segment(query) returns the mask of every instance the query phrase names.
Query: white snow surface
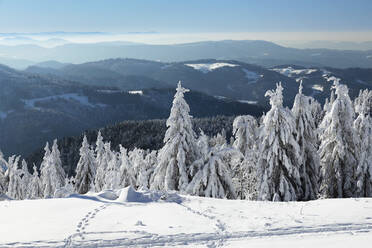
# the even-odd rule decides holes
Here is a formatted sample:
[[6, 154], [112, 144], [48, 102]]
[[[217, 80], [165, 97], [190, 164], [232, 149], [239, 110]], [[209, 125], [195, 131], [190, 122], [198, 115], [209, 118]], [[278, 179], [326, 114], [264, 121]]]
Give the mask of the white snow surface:
[[272, 70], [288, 77], [294, 77], [306, 75], [313, 74], [311, 73], [317, 72], [317, 69], [295, 69], [291, 67], [286, 67], [288, 68], [276, 68], [272, 69]]
[[314, 84], [312, 87], [313, 90], [319, 91], [323, 92], [324, 88], [322, 85]]
[[36, 109], [41, 109], [37, 107], [35, 107], [35, 103], [38, 102], [47, 101], [57, 99], [59, 99], [74, 100], [85, 106], [92, 107], [100, 106], [102, 107], [106, 105], [104, 104], [94, 104], [90, 103], [88, 97], [83, 95], [80, 95], [76, 93], [70, 93], [66, 94], [56, 95], [46, 97], [29, 99], [24, 99], [22, 100], [25, 104], [27, 108]]
[[243, 100], [238, 100], [238, 102], [248, 104], [257, 104], [258, 102], [257, 101]]
[[68, 198], [35, 200], [12, 201], [6, 200], [0, 201], [0, 247], [163, 247], [306, 247], [367, 247], [372, 241], [372, 198], [319, 200], [306, 202], [275, 202], [227, 200], [186, 196], [181, 196], [175, 193], [165, 193], [140, 190], [136, 191], [131, 188], [80, 195], [73, 195]]
[[184, 65], [194, 68], [192, 69], [198, 70], [204, 73], [207, 73], [219, 68], [226, 67], [234, 67], [239, 66], [239, 65], [228, 63], [207, 63], [203, 64], [186, 64]]
[[128, 91], [129, 94], [134, 94], [143, 95], [143, 91], [141, 90], [134, 90], [132, 91]]

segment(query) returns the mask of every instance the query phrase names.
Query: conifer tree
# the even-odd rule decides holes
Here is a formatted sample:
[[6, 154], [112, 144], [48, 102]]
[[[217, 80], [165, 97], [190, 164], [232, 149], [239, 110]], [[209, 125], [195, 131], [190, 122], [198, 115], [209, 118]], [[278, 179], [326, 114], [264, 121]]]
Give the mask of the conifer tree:
[[29, 199], [30, 195], [30, 190], [29, 185], [30, 187], [31, 174], [29, 173], [26, 161], [23, 159], [21, 163], [22, 165], [20, 172], [21, 181], [22, 189], [22, 199]]
[[43, 192], [43, 198], [49, 198], [53, 197], [56, 190], [64, 186], [65, 180], [65, 173], [61, 165], [62, 165], [60, 158], [60, 153], [57, 145], [57, 141], [55, 140], [52, 147], [52, 151], [50, 151], [48, 142], [44, 148], [45, 152], [44, 157], [41, 166], [41, 180]]
[[95, 179], [94, 182], [95, 188], [97, 192], [102, 190], [104, 186], [105, 182], [105, 176], [106, 168], [108, 164], [108, 160], [106, 159], [105, 146], [104, 141], [103, 143], [103, 138], [100, 131], [99, 131], [97, 136], [95, 152], [96, 158], [96, 163], [95, 161], [96, 167]]
[[29, 184], [30, 191], [29, 198], [32, 199], [37, 199], [42, 197], [43, 195], [40, 178], [39, 179], [39, 174], [35, 165], [33, 167], [33, 172], [32, 176], [30, 180], [30, 186]]
[[8, 186], [8, 181], [6, 175], [5, 177], [6, 172], [8, 169], [7, 163], [3, 156], [3, 154], [0, 150], [0, 195], [6, 193]]
[[234, 175], [233, 179], [235, 187], [237, 191], [237, 196], [241, 199], [246, 199], [253, 200], [257, 199], [257, 173], [258, 151], [258, 127], [257, 120], [253, 117], [248, 115], [246, 116], [239, 116], [234, 120], [233, 125], [233, 132], [235, 137], [233, 145], [234, 148], [241, 152], [243, 157], [243, 161], [238, 161], [236, 165], [234, 165]]
[[296, 140], [300, 147], [300, 154], [302, 158], [302, 164], [300, 168], [300, 172], [302, 189], [303, 194], [302, 198], [297, 200], [312, 200], [317, 198], [319, 189], [318, 183], [320, 171], [320, 162], [317, 150], [317, 146], [316, 119], [315, 121], [312, 105], [314, 104], [314, 100], [310, 97], [306, 96], [302, 94], [302, 82], [301, 82], [298, 93], [295, 98], [292, 110], [295, 119], [296, 129]]
[[296, 128], [295, 120], [290, 110], [283, 107], [283, 102], [282, 87], [279, 82], [275, 91], [267, 91], [265, 95], [270, 97], [271, 110], [265, 114], [263, 121], [262, 128], [260, 134], [260, 139], [262, 143], [260, 149], [259, 164], [259, 186], [258, 199], [262, 200], [285, 201], [294, 201], [301, 198], [303, 193], [301, 188], [300, 171], [301, 160], [300, 149], [295, 137]]
[[20, 157], [12, 156], [8, 158], [8, 171], [7, 171], [9, 178], [9, 182], [7, 195], [12, 198], [18, 200], [19, 200], [23, 199], [22, 184], [21, 180], [20, 171], [18, 168], [18, 165]]
[[95, 172], [95, 160], [93, 151], [92, 151], [85, 135], [84, 136], [83, 141], [80, 150], [80, 158], [78, 164], [77, 164], [75, 180], [75, 188], [78, 194], [84, 194], [87, 193], [90, 189], [93, 182], [94, 184]]
[[181, 82], [179, 82], [173, 102], [170, 115], [166, 123], [167, 129], [164, 140], [164, 147], [159, 151], [158, 164], [152, 177], [151, 188], [159, 190], [175, 190], [184, 192], [191, 178], [190, 177], [189, 168], [198, 156], [196, 146], [196, 135], [192, 127], [191, 117], [189, 114], [190, 110], [188, 105], [184, 99], [184, 93], [189, 91], [181, 86]]
[[356, 195], [359, 197], [372, 197], [372, 120], [371, 115], [372, 95], [372, 91], [367, 90], [360, 91], [359, 95], [355, 100], [354, 107], [355, 105], [355, 110], [358, 115], [354, 123], [354, 127], [357, 133], [358, 137], [360, 141], [358, 146], [359, 154], [359, 161], [358, 166], [356, 171], [357, 189]]
[[235, 189], [232, 180], [232, 173], [229, 162], [227, 161], [232, 154], [237, 151], [233, 149], [229, 148], [225, 145], [216, 145], [213, 147], [209, 147], [208, 138], [203, 132], [199, 144], [199, 148], [202, 154], [201, 158], [192, 165], [192, 172], [195, 173], [192, 180], [187, 187], [187, 192], [194, 195], [217, 198], [225, 198], [234, 199], [236, 198]]
[[132, 176], [130, 172], [132, 170], [131, 166], [132, 168], [131, 162], [128, 155], [127, 149], [120, 145], [119, 148], [120, 148], [119, 161], [120, 165], [119, 174], [119, 186], [122, 187], [126, 187], [132, 185], [132, 187], [135, 183], [135, 180]]
[[120, 179], [119, 178], [119, 165], [120, 167], [119, 162], [118, 156], [115, 152], [111, 151], [111, 144], [109, 143], [105, 143], [105, 151], [104, 158], [105, 156], [105, 161], [107, 161], [107, 165], [105, 170], [104, 179], [104, 184], [103, 189], [116, 189], [118, 188]]
[[137, 180], [137, 184], [138, 188], [147, 189], [149, 189], [150, 185], [149, 186], [151, 176], [154, 170], [155, 166], [157, 162], [157, 151], [152, 151], [150, 152], [149, 152], [145, 155], [144, 160], [140, 169], [139, 168], [139, 172]]
[[321, 132], [320, 139], [321, 144], [319, 150], [322, 175], [321, 193], [324, 197], [333, 198], [352, 197], [356, 195], [356, 170], [358, 162], [357, 160], [358, 154], [357, 148], [358, 140], [353, 125], [354, 112], [350, 98], [348, 94], [348, 89], [346, 85], [339, 84], [339, 80], [335, 80], [333, 88], [337, 97], [333, 102], [319, 127]]

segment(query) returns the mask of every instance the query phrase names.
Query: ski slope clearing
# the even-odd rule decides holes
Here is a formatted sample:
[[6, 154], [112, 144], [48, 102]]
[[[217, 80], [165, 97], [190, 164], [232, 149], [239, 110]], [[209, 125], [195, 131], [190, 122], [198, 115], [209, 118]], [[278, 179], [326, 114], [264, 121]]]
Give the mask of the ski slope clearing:
[[0, 202], [0, 247], [161, 247], [274, 247], [334, 247], [346, 247], [357, 246], [364, 247], [372, 241], [372, 199], [333, 199], [304, 202], [259, 202], [232, 200], [224, 200], [142, 191], [134, 191], [131, 187], [120, 190], [89, 193], [85, 195], [73, 195], [68, 198], [58, 199], [12, 201], [6, 200]]

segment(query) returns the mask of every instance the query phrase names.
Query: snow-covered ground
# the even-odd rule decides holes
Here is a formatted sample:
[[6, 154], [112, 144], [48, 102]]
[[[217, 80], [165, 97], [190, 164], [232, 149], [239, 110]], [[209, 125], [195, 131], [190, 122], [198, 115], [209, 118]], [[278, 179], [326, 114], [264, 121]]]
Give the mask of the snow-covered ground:
[[132, 94], [143, 95], [143, 91], [141, 90], [134, 90], [132, 91], [128, 91], [129, 94]]
[[293, 69], [292, 67], [288, 67], [286, 68], [277, 68], [271, 69], [274, 71], [284, 75], [288, 77], [295, 77], [303, 75], [307, 75], [311, 74], [318, 71], [316, 70], [318, 69]]
[[119, 191], [109, 191], [98, 194], [76, 195], [62, 199], [11, 201], [0, 201], [0, 247], [158, 247], [162, 246], [171, 247], [312, 247], [367, 247], [372, 241], [372, 199], [333, 199], [304, 202], [258, 202], [234, 200], [223, 200], [171, 194], [167, 195], [142, 191], [137, 192], [127, 188]]
[[204, 64], [184, 64], [187, 66], [191, 67], [196, 70], [198, 70], [204, 73], [207, 73], [219, 68], [226, 67], [234, 67], [239, 66], [239, 65], [227, 63], [208, 63]]
[[257, 101], [243, 100], [238, 100], [238, 102], [248, 104], [257, 104], [258, 102]]

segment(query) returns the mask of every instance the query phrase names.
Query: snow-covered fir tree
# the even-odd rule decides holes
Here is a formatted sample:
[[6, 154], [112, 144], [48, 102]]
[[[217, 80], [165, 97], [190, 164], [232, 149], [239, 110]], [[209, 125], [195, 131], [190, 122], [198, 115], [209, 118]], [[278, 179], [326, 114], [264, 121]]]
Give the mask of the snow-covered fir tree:
[[235, 138], [234, 140], [233, 147], [239, 151], [240, 151], [243, 157], [243, 161], [239, 162], [233, 167], [234, 173], [233, 181], [237, 192], [237, 196], [241, 199], [246, 199], [253, 200], [257, 199], [257, 173], [258, 151], [258, 124], [256, 119], [252, 116], [247, 115], [245, 116], [240, 116], [236, 117], [233, 123], [233, 133]]
[[298, 93], [295, 98], [292, 110], [295, 119], [296, 129], [296, 139], [300, 147], [300, 154], [302, 158], [302, 164], [300, 168], [300, 172], [302, 189], [303, 194], [302, 198], [297, 200], [312, 200], [317, 198], [319, 189], [318, 185], [320, 170], [320, 163], [319, 156], [317, 152], [318, 148], [317, 149], [318, 140], [317, 142], [316, 120], [313, 111], [314, 99], [311, 98], [302, 94], [302, 82], [301, 82]]
[[35, 165], [33, 167], [33, 173], [30, 180], [29, 189], [29, 198], [32, 199], [37, 199], [42, 197], [43, 195], [43, 193], [40, 180], [38, 171]]
[[151, 174], [152, 174], [157, 163], [157, 151], [153, 151], [149, 152], [145, 155], [144, 160], [138, 174], [137, 183], [138, 188], [147, 189], [151, 188], [150, 187], [150, 182]]
[[135, 185], [135, 178], [131, 177], [134, 175], [131, 175], [132, 166], [131, 162], [129, 158], [127, 149], [120, 145], [119, 148], [120, 148], [119, 161], [120, 165], [119, 174], [119, 185], [122, 187], [126, 187], [132, 185], [132, 186]]
[[357, 152], [358, 141], [356, 133], [353, 127], [354, 110], [348, 92], [347, 86], [340, 84], [338, 79], [335, 79], [333, 88], [337, 97], [329, 108], [319, 128], [321, 133], [320, 138], [321, 144], [319, 148], [319, 154], [321, 162], [322, 177], [321, 194], [325, 197], [333, 198], [352, 197], [356, 195], [356, 174], [358, 151]]
[[356, 196], [361, 197], [372, 197], [372, 122], [371, 113], [372, 95], [372, 91], [367, 90], [360, 91], [359, 95], [354, 102], [355, 110], [357, 114], [357, 118], [354, 122], [354, 127], [357, 133], [360, 140], [359, 145], [358, 143], [359, 157], [358, 155], [359, 161], [356, 173], [357, 187], [357, 191]]
[[115, 189], [119, 187], [120, 181], [120, 177], [119, 179], [120, 173], [120, 167], [118, 155], [117, 153], [112, 151], [111, 148], [111, 144], [109, 143], [105, 143], [105, 152], [104, 156], [106, 161], [107, 161], [107, 166], [105, 170], [104, 179], [104, 184], [103, 189]]
[[164, 190], [176, 190], [184, 192], [190, 180], [189, 168], [199, 155], [196, 146], [196, 135], [193, 130], [189, 107], [184, 98], [184, 93], [188, 92], [189, 90], [182, 87], [180, 81], [178, 85], [169, 117], [166, 123], [167, 129], [164, 140], [164, 147], [159, 151], [158, 160], [158, 164], [152, 177], [151, 189]]
[[106, 159], [105, 152], [105, 145], [103, 141], [103, 138], [101, 134], [101, 131], [99, 131], [97, 136], [95, 152], [96, 168], [95, 179], [94, 181], [95, 189], [97, 192], [103, 189], [105, 182], [105, 172], [108, 162]]
[[29, 173], [26, 161], [23, 159], [21, 163], [22, 166], [20, 171], [22, 190], [22, 199], [30, 199], [30, 187], [29, 189], [31, 178], [31, 174]]
[[263, 121], [262, 128], [260, 134], [260, 139], [262, 143], [260, 149], [258, 166], [259, 176], [259, 186], [258, 199], [262, 200], [285, 201], [294, 201], [302, 198], [303, 193], [302, 191], [300, 175], [300, 166], [302, 162], [300, 153], [300, 149], [295, 137], [296, 131], [296, 124], [292, 112], [287, 108], [283, 108], [283, 102], [282, 87], [279, 82], [275, 91], [267, 91], [265, 95], [270, 97], [271, 110], [265, 114]]
[[56, 175], [55, 174], [56, 177], [55, 186], [58, 187], [64, 186], [65, 182], [66, 175], [64, 170], [62, 166], [62, 164], [60, 152], [58, 146], [56, 138], [53, 142], [51, 154], [51, 163], [54, 167]]
[[202, 156], [192, 165], [191, 170], [194, 174], [192, 180], [189, 184], [186, 191], [191, 194], [201, 196], [217, 198], [225, 198], [234, 199], [236, 198], [235, 189], [232, 180], [232, 171], [225, 157], [230, 157], [231, 153], [237, 152], [235, 149], [229, 148], [225, 145], [216, 145], [213, 147], [209, 147], [209, 141], [207, 136], [203, 133], [198, 143]]
[[41, 166], [41, 180], [44, 198], [49, 198], [53, 197], [56, 190], [64, 186], [65, 180], [65, 173], [62, 167], [62, 164], [60, 158], [60, 153], [57, 145], [57, 141], [55, 140], [52, 147], [52, 151], [50, 151], [48, 142], [44, 148], [45, 152], [44, 157]]
[[76, 191], [80, 194], [84, 194], [88, 192], [91, 188], [92, 184], [94, 184], [95, 172], [95, 160], [94, 153], [91, 149], [86, 136], [84, 135], [83, 141], [80, 150], [80, 158], [78, 164], [77, 164], [75, 180], [75, 187]]
[[7, 195], [12, 198], [18, 200], [24, 199], [23, 198], [23, 187], [19, 168], [18, 170], [18, 165], [20, 157], [12, 156], [8, 158], [8, 169], [7, 174], [8, 172], [9, 181]]
[[3, 154], [0, 149], [0, 195], [6, 193], [8, 186], [8, 180], [6, 176], [5, 177], [6, 172], [8, 169], [7, 163], [3, 156]]

